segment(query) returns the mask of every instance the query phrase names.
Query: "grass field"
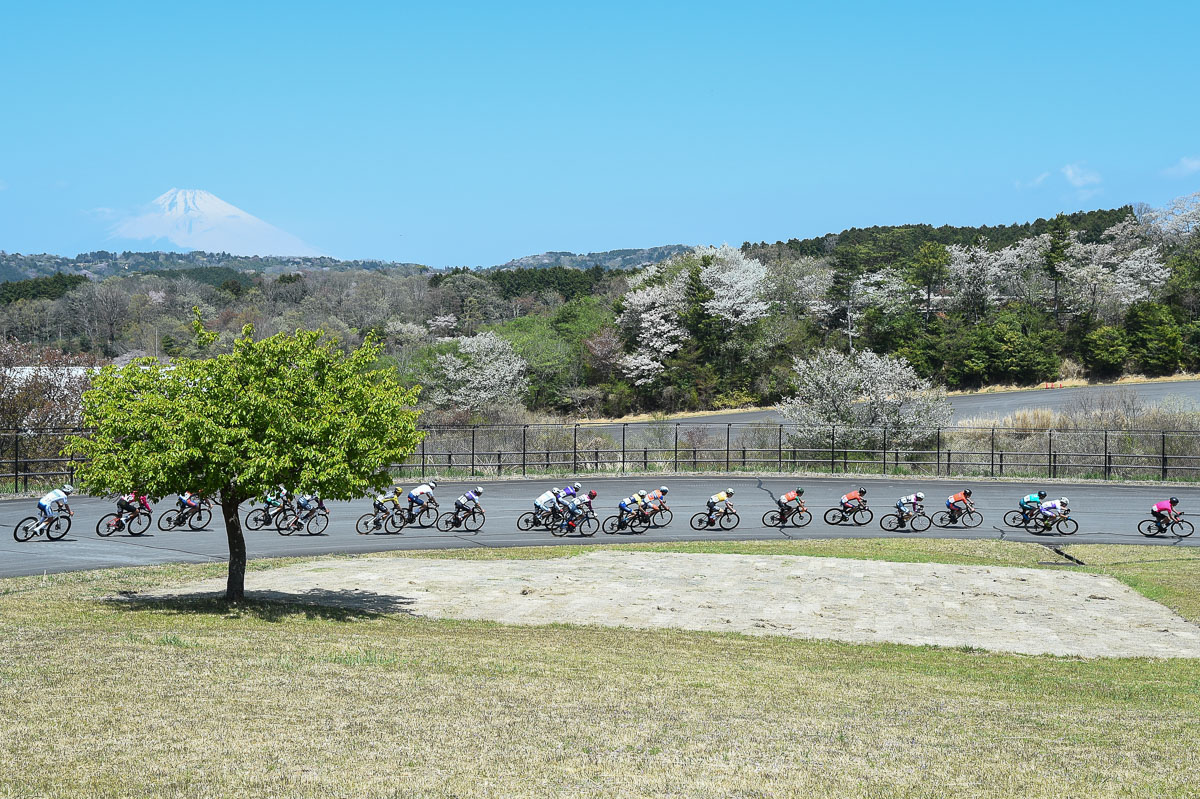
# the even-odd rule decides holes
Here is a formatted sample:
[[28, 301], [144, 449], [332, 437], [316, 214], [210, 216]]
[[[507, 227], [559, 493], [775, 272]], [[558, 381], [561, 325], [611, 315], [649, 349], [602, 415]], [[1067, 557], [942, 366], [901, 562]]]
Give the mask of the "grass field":
[[[864, 646], [721, 634], [568, 627], [512, 627], [262, 603], [97, 601], [115, 594], [221, 574], [220, 567], [183, 565], [0, 580], [0, 796], [459, 796], [863, 796], [1194, 797], [1200, 790], [1200, 770], [1191, 754], [1200, 726], [1200, 664], [1194, 661], [1084, 660], [891, 645]], [[748, 552], [1027, 566], [1052, 558], [1041, 546], [994, 542], [884, 540], [652, 545], [637, 548], [694, 552]], [[1068, 550], [1097, 572], [1113, 575], [1193, 620], [1200, 619], [1200, 558], [1161, 547], [1078, 546]], [[585, 548], [392, 554], [417, 557], [570, 557]], [[254, 561], [252, 570], [290, 561]]]

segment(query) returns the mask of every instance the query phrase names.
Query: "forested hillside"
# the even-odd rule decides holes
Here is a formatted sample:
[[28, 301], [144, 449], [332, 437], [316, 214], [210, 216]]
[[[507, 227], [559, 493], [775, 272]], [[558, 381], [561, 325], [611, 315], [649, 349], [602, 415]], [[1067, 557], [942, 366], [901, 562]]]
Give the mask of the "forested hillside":
[[[820, 353], [826, 368], [857, 369], [851, 351], [905, 359], [920, 376], [953, 388], [1001, 382], [1027, 384], [1065, 376], [1109, 377], [1125, 372], [1164, 374], [1200, 366], [1200, 193], [1161, 209], [1115, 209], [990, 228], [880, 227], [802, 241], [689, 250], [639, 270], [564, 267], [434, 271], [365, 262], [326, 269], [319, 259], [233, 259], [226, 256], [93, 253], [71, 261], [74, 273], [0, 284], [0, 336], [74, 356], [177, 358], [193, 355], [192, 311], [227, 344], [248, 323], [262, 336], [282, 330], [321, 329], [351, 345], [372, 334], [384, 342], [388, 360], [409, 381], [421, 384], [429, 421], [511, 418], [527, 409], [552, 413], [621, 414], [637, 410], [686, 410], [778, 402], [792, 393], [801, 359]], [[102, 262], [109, 271], [79, 267]]]

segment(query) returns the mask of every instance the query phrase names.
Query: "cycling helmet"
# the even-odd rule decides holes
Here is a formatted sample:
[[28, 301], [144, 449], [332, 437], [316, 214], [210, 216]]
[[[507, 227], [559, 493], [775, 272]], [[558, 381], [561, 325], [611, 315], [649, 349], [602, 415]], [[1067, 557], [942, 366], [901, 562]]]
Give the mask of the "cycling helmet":
[[799, 497], [799, 495], [803, 495], [804, 491], [804, 487], [797, 486], [795, 490], [795, 492]]
[[647, 492], [644, 490], [639, 490], [638, 492], [638, 496], [643, 498], [647, 496]]
[[664, 494], [668, 493], [669, 488], [665, 486], [661, 486], [659, 490], [661, 492], [660, 493]]
[[1047, 497], [1047, 493], [1044, 491], [1039, 491], [1037, 495], [1038, 495], [1039, 499], [1043, 499], [1043, 500]]
[[1172, 506], [1177, 505], [1179, 501], [1177, 497], [1171, 497], [1169, 501]]
[[581, 489], [582, 488], [581, 483], [577, 482], [573, 483], [573, 488], [577, 490]]
[[734, 490], [731, 488], [727, 488], [725, 493], [730, 496], [734, 495]]
[[477, 495], [481, 495], [483, 492], [483, 488], [478, 486], [477, 486], [473, 492]]
[[428, 484], [431, 489], [435, 489], [437, 485], [436, 481], [431, 480]]
[[73, 494], [75, 489], [72, 485], [68, 484], [64, 484], [60, 489], [66, 494]]
[[588, 492], [588, 498], [593, 500], [598, 496], [596, 491], [593, 489]]
[[399, 485], [395, 485], [393, 493], [397, 496], [401, 494], [403, 490], [401, 486]]
[[1058, 500], [1061, 505], [1065, 506], [1069, 505], [1069, 501], [1067, 497], [1062, 497]]
[[972, 490], [968, 488], [967, 488], [963, 490], [963, 495], [966, 497], [970, 497], [972, 494]]
[[926, 498], [923, 492], [916, 492], [915, 496], [918, 501], [922, 501]]

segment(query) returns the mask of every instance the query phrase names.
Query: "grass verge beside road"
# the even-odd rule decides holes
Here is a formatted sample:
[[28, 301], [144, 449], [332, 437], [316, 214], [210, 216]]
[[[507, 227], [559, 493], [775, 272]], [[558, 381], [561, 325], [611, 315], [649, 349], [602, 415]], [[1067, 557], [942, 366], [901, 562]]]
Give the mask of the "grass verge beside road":
[[[1192, 796], [1200, 776], [1187, 744], [1200, 732], [1200, 665], [1193, 661], [1083, 660], [892, 645], [869, 646], [719, 634], [561, 626], [516, 627], [254, 602], [234, 607], [215, 601], [107, 602], [99, 598], [223, 574], [220, 565], [173, 565], [0, 581], [0, 795], [91, 796], [733, 796]], [[1034, 544], [911, 539], [630, 545], [633, 550], [802, 555], [1032, 567], [1055, 556]], [[1196, 620], [1200, 557], [1163, 547], [1074, 546], [1067, 549], [1099, 573], [1111, 574]], [[592, 547], [391, 553], [371, 557], [569, 558]], [[296, 561], [252, 561], [252, 571]]]

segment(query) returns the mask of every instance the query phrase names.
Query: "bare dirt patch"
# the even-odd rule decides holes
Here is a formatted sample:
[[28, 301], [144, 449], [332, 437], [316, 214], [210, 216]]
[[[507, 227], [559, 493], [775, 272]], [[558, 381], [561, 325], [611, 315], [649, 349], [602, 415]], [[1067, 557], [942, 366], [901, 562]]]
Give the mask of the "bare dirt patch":
[[[561, 623], [640, 628], [669, 628], [846, 641], [968, 647], [1007, 652], [1095, 657], [1200, 657], [1200, 628], [1108, 576], [1052, 570], [803, 557], [632, 552], [597, 552], [569, 559], [489, 561], [381, 558], [318, 562], [247, 574], [247, 590], [254, 598], [295, 600], [436, 618], [471, 619], [526, 625]], [[174, 596], [219, 591], [220, 582], [206, 581], [159, 593]]]

